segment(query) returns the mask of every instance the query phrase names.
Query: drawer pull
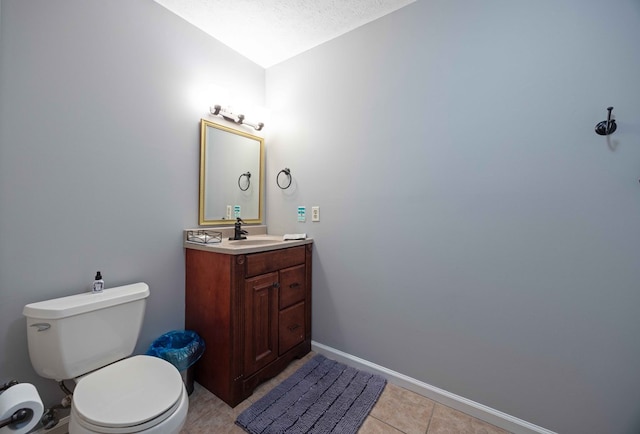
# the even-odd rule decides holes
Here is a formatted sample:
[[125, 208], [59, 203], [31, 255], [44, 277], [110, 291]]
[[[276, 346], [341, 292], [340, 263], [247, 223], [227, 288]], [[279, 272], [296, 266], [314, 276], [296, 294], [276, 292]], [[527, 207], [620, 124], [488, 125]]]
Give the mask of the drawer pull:
[[294, 324], [292, 325], [287, 327], [290, 332], [293, 332], [302, 326], [298, 324]]
[[293, 289], [297, 288], [301, 286], [300, 283], [296, 282], [289, 285], [289, 287]]

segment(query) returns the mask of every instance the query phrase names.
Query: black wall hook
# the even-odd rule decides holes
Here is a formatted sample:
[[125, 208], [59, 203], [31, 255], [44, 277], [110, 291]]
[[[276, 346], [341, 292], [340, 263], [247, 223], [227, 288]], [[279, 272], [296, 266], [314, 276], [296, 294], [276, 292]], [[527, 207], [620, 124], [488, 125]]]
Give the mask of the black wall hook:
[[616, 131], [617, 127], [615, 120], [611, 118], [611, 113], [614, 107], [607, 107], [608, 115], [607, 120], [598, 123], [595, 128], [595, 132], [599, 135], [609, 135]]

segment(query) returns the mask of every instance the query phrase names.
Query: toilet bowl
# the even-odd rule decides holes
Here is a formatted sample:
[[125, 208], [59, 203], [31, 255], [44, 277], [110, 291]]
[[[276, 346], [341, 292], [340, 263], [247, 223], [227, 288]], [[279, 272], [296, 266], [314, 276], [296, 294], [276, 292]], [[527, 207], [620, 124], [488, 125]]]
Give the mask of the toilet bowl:
[[188, 395], [180, 374], [173, 365], [159, 358], [141, 355], [125, 359], [86, 375], [79, 379], [74, 391], [69, 428], [70, 434], [120, 433], [178, 433], [185, 422], [188, 409]]
[[59, 381], [75, 379], [77, 383], [73, 392], [69, 425], [69, 434], [114, 434], [135, 433], [158, 434], [178, 434], [185, 422], [188, 410], [188, 396], [179, 371], [171, 363], [159, 358], [141, 355], [131, 357], [141, 329], [149, 287], [144, 282], [104, 290], [100, 293], [88, 292], [26, 305], [22, 311], [27, 320], [27, 334], [30, 360], [36, 372], [43, 377]]

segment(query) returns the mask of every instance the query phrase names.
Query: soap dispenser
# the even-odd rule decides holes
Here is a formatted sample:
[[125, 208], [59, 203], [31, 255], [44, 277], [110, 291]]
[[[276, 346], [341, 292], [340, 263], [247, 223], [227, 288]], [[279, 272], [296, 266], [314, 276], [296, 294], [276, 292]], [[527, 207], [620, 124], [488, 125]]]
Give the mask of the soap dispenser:
[[100, 271], [97, 271], [92, 287], [92, 292], [97, 293], [102, 292], [104, 288], [104, 281], [103, 279]]

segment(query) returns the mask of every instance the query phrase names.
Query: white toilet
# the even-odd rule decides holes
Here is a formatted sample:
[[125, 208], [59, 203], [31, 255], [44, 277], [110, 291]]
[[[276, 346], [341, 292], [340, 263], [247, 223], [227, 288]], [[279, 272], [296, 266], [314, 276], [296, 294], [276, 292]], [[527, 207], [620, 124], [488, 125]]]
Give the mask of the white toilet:
[[27, 330], [29, 353], [33, 367], [40, 376], [58, 381], [73, 379], [77, 382], [73, 395], [69, 434], [114, 433], [129, 433], [164, 434], [179, 433], [186, 419], [188, 408], [188, 395], [179, 372], [173, 365], [163, 359], [142, 355], [130, 357], [135, 347], [142, 324], [149, 287], [144, 282], [107, 289], [100, 293], [89, 292], [30, 304], [24, 307], [23, 313], [27, 318]]

